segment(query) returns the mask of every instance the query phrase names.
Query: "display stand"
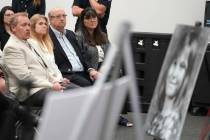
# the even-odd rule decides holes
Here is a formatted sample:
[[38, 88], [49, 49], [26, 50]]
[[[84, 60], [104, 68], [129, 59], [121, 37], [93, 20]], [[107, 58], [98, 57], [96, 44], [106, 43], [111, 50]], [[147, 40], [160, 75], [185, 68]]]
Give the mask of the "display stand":
[[[119, 37], [117, 41], [116, 46], [112, 44], [109, 48], [106, 58], [101, 68], [102, 73], [92, 87], [78, 89], [67, 91], [69, 94], [62, 95], [60, 94], [56, 94], [49, 96], [44, 107], [44, 111], [42, 117], [43, 118], [41, 124], [39, 128], [39, 135], [36, 136], [36, 140], [105, 140], [111, 140], [115, 132], [120, 113], [124, 102], [127, 95], [131, 96], [130, 97], [135, 131], [136, 140], [144, 140], [143, 126], [140, 116], [140, 111], [138, 98], [138, 92], [136, 84], [134, 66], [131, 53], [130, 40], [130, 25], [127, 23], [121, 25], [120, 29], [118, 31], [118, 35]], [[125, 76], [118, 79], [122, 59], [125, 63]], [[111, 70], [111, 78], [110, 82], [106, 82], [110, 72]]]

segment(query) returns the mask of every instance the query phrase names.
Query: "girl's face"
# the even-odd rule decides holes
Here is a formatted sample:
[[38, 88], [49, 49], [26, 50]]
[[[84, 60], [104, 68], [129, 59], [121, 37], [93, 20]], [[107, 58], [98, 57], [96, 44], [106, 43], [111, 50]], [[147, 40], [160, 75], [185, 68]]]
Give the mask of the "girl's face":
[[169, 68], [168, 73], [166, 80], [166, 95], [168, 95], [170, 97], [174, 97], [177, 93], [183, 83], [183, 81], [185, 77], [187, 71], [188, 65], [188, 58], [189, 54], [187, 52], [187, 54], [183, 52], [181, 52], [182, 54], [175, 60], [174, 61]]
[[11, 10], [6, 10], [5, 14], [4, 15], [4, 22], [5, 24], [9, 24], [10, 18], [11, 20], [12, 15], [14, 15], [14, 12]]
[[44, 18], [40, 18], [42, 19], [39, 19], [35, 25], [35, 31], [38, 35], [42, 36], [47, 34], [48, 30], [48, 26], [47, 22]]
[[84, 26], [89, 30], [93, 30], [97, 27], [98, 23], [98, 19], [97, 16], [90, 16], [88, 17], [84, 17]]

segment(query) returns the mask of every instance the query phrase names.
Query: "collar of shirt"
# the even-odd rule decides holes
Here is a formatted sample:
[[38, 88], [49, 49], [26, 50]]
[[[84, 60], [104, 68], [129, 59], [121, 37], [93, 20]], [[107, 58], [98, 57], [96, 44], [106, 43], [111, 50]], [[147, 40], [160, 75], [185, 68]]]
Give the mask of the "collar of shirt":
[[57, 38], [62, 38], [66, 33], [66, 29], [64, 29], [64, 33], [62, 33], [51, 26], [50, 26], [52, 30], [55, 34]]
[[16, 41], [21, 42], [25, 44], [27, 44], [27, 40], [24, 40], [20, 39], [13, 34], [11, 34], [10, 37], [11, 37], [16, 40]]

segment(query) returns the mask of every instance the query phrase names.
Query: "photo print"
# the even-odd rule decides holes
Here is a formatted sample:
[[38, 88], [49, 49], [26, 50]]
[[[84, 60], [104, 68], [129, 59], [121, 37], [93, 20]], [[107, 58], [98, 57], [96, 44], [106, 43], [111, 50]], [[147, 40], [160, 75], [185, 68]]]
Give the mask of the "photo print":
[[210, 38], [210, 31], [208, 28], [196, 27], [184, 25], [178, 25], [173, 35], [165, 57], [158, 79], [150, 106], [146, 121], [145, 128], [146, 133], [158, 139], [163, 140], [179, 140], [184, 123], [186, 115], [196, 81], [200, 68], [204, 55], [208, 42]]

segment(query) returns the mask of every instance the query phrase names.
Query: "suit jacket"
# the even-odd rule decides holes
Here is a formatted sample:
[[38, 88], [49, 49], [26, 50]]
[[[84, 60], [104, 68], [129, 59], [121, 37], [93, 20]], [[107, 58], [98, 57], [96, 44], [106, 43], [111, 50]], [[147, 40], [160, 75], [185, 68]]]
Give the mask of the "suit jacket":
[[[47, 68], [43, 62], [32, 50], [28, 45], [26, 42], [17, 38], [13, 35], [11, 35], [11, 36], [6, 44], [4, 49], [3, 52], [3, 61], [5, 65], [8, 70], [8, 75], [9, 87], [10, 91], [16, 94], [18, 93], [19, 87], [17, 81], [32, 81], [32, 87], [29, 94], [33, 94], [41, 89], [45, 88], [49, 88], [52, 87], [52, 77], [51, 77]], [[28, 97], [26, 93], [22, 93], [20, 97], [18, 96], [19, 100], [23, 100]]]
[[[49, 33], [54, 45], [54, 51], [55, 61], [62, 74], [66, 75], [67, 74], [71, 74], [72, 72], [72, 66], [67, 57], [64, 51], [55, 34], [50, 27], [49, 32]], [[87, 72], [88, 68], [92, 68], [83, 57], [77, 41], [74, 32], [70, 31], [71, 30], [66, 30], [66, 34], [65, 35], [73, 47], [81, 62], [84, 67], [85, 72]]]

